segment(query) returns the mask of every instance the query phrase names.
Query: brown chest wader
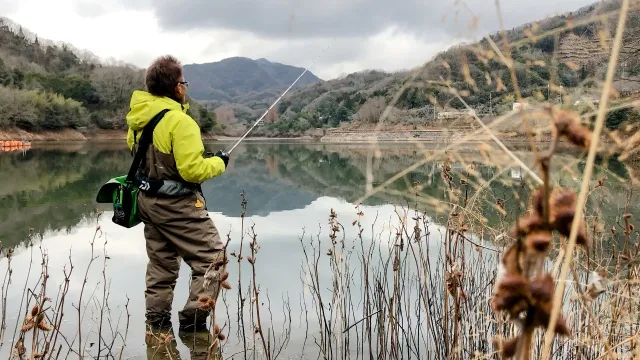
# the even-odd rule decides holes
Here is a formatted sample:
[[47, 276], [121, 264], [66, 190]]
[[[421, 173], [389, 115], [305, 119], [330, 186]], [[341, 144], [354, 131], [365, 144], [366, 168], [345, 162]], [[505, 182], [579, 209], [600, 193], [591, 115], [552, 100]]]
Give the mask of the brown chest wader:
[[[191, 278], [188, 299], [179, 314], [180, 329], [188, 331], [198, 330], [206, 330], [207, 311], [200, 310], [199, 296], [208, 296], [216, 300], [220, 289], [220, 281], [212, 281], [209, 287], [205, 288], [204, 276], [211, 264], [223, 261], [226, 257], [224, 253], [224, 245], [214, 224], [207, 211], [206, 202], [199, 185], [181, 181], [173, 155], [173, 151], [167, 155], [157, 150], [152, 143], [153, 129], [162, 118], [145, 126], [135, 158], [145, 158], [134, 171], [134, 180], [138, 186], [137, 208], [140, 219], [144, 224], [144, 233], [148, 258], [145, 295], [147, 324], [154, 327], [171, 327], [171, 311], [175, 286], [177, 281], [181, 257], [191, 269]], [[209, 274], [215, 279], [219, 279], [219, 275], [225, 271], [225, 265], [218, 270]]]

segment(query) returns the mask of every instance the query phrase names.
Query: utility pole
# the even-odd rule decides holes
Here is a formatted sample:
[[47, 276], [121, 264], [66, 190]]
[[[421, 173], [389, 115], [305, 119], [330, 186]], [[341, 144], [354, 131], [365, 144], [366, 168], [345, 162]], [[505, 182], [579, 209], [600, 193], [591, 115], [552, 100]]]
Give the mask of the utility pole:
[[548, 90], [548, 95], [547, 97], [549, 102], [551, 100], [550, 95], [550, 85], [548, 82], [547, 86]]
[[492, 91], [490, 91], [490, 116], [494, 115], [493, 114], [492, 109]]

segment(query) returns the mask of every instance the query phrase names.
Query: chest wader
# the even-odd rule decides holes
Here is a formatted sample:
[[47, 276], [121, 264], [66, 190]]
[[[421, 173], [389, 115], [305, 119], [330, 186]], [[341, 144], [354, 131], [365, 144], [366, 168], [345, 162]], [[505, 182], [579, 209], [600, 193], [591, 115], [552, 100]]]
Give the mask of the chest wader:
[[[102, 188], [99, 197], [105, 202], [113, 202], [118, 211], [113, 221], [122, 226], [131, 227], [144, 222], [144, 233], [148, 258], [145, 295], [147, 325], [156, 328], [170, 328], [173, 294], [180, 268], [181, 257], [191, 269], [191, 278], [188, 298], [184, 307], [179, 313], [180, 329], [188, 332], [206, 330], [208, 311], [201, 310], [198, 299], [203, 296], [217, 299], [220, 289], [220, 276], [226, 270], [226, 256], [223, 243], [207, 209], [206, 202], [199, 185], [187, 182], [180, 176], [172, 150], [168, 155], [153, 147], [153, 131], [166, 111], [161, 111], [144, 128], [134, 156], [134, 161], [128, 175], [113, 179]], [[224, 264], [211, 272], [211, 264]], [[205, 272], [211, 281], [205, 288]]]

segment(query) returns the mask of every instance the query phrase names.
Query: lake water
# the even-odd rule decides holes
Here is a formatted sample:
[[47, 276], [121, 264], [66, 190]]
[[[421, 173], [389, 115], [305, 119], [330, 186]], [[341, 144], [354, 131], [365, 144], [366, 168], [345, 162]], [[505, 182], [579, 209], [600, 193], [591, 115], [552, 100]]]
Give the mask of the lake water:
[[[397, 347], [400, 354], [435, 358], [444, 351], [437, 330], [440, 304], [444, 299], [442, 286], [424, 279], [442, 277], [444, 244], [452, 204], [462, 204], [468, 227], [468, 279], [465, 284], [478, 295], [463, 310], [471, 323], [463, 331], [479, 335], [462, 345], [490, 354], [489, 329], [474, 328], [473, 323], [489, 316], [487, 302], [498, 257], [494, 240], [509, 229], [515, 219], [536, 181], [495, 146], [474, 144], [455, 146], [444, 144], [392, 144], [388, 145], [254, 142], [244, 142], [233, 152], [228, 172], [202, 184], [210, 215], [224, 238], [230, 236], [229, 252], [238, 252], [242, 238], [244, 257], [249, 253], [250, 230], [253, 225], [260, 247], [255, 266], [263, 329], [272, 350], [282, 358], [316, 359], [321, 352], [329, 358], [355, 358], [370, 351]], [[53, 314], [72, 264], [61, 327], [60, 358], [76, 358], [79, 346], [89, 356], [133, 358], [201, 358], [188, 350], [194, 339], [182, 336], [158, 348], [145, 343], [144, 310], [144, 279], [147, 260], [142, 225], [129, 230], [113, 225], [109, 208], [94, 203], [97, 190], [109, 178], [126, 173], [132, 159], [122, 143], [79, 143], [75, 144], [36, 144], [26, 152], [0, 153], [0, 237], [4, 251], [0, 266], [6, 321], [0, 356], [6, 359], [31, 299], [41, 290], [42, 258], [48, 260], [46, 288]], [[228, 268], [233, 289], [224, 293], [216, 316], [228, 336], [223, 349], [225, 358], [246, 358], [240, 352], [245, 348], [238, 318], [238, 278], [246, 301], [243, 315], [247, 348], [262, 351], [261, 342], [253, 331], [250, 287], [252, 278], [250, 264], [232, 259]], [[636, 192], [629, 196], [629, 169], [617, 161], [600, 159], [593, 177], [593, 187], [602, 179], [604, 185], [587, 203], [587, 216], [596, 217], [605, 229], [615, 226], [624, 211], [640, 215]], [[557, 185], [579, 189], [585, 154], [566, 150], [553, 157], [553, 178]], [[175, 292], [173, 322], [177, 327], [177, 314], [188, 293], [189, 269], [183, 262]], [[403, 328], [395, 342], [393, 332], [366, 329], [364, 317], [382, 323], [395, 319], [393, 328]], [[534, 155], [523, 145], [513, 147], [515, 154], [530, 168], [535, 169]], [[402, 294], [404, 304], [374, 304], [373, 293], [387, 299]], [[341, 225], [334, 244], [331, 240], [330, 213], [333, 209]], [[368, 255], [371, 284], [363, 284], [363, 253]], [[423, 246], [409, 240], [415, 226], [423, 227], [417, 238], [426, 239]], [[244, 190], [248, 206], [243, 228], [241, 194]], [[368, 191], [383, 184], [385, 188], [355, 205]], [[228, 143], [206, 143], [210, 152], [226, 147]], [[78, 345], [78, 307], [81, 314], [82, 346]], [[13, 249], [8, 282], [6, 250]], [[329, 249], [340, 253], [340, 257], [327, 255]], [[407, 169], [406, 175], [385, 183]], [[318, 315], [320, 298], [325, 312]], [[323, 324], [319, 318], [330, 319], [331, 325]], [[504, 213], [495, 203], [503, 203]], [[31, 337], [25, 343], [30, 351]]]

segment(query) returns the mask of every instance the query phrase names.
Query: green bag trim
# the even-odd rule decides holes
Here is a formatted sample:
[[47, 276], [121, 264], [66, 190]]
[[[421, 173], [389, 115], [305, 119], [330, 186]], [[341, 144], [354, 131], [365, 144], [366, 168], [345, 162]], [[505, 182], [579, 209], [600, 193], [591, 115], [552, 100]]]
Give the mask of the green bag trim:
[[99, 203], [112, 203], [116, 200], [116, 195], [115, 191], [119, 189], [121, 185], [124, 185], [126, 180], [126, 175], [121, 176], [117, 177], [111, 179], [100, 188], [96, 197], [96, 201]]
[[[111, 179], [101, 187], [97, 195], [96, 200], [99, 203], [109, 203], [113, 204], [114, 214], [112, 221], [117, 224], [126, 228], [131, 228], [142, 222], [137, 215], [138, 208], [137, 203], [137, 197], [139, 190], [135, 185], [126, 182], [127, 175], [124, 175]], [[128, 206], [122, 203], [128, 197], [130, 203]], [[118, 211], [122, 211], [121, 217], [116, 216]], [[127, 216], [127, 209], [131, 209]]]

